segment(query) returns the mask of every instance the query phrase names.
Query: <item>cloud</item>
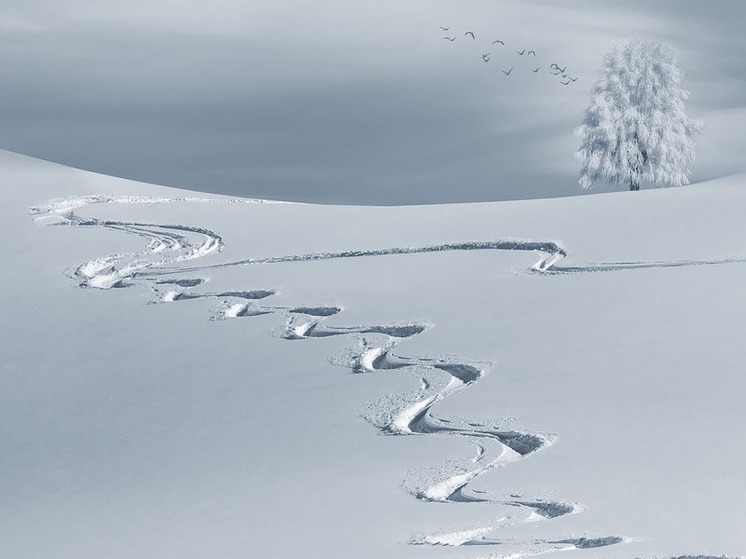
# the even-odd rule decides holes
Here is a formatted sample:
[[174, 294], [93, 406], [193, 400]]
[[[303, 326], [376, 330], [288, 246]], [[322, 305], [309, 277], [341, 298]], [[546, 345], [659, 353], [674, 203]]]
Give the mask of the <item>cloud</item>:
[[[0, 96], [0, 146], [68, 164], [137, 179], [199, 189], [282, 198], [357, 203], [413, 203], [551, 196], [578, 193], [572, 130], [580, 120], [603, 52], [632, 35], [669, 40], [682, 51], [695, 116], [744, 105], [742, 81], [746, 73], [736, 45], [741, 43], [732, 11], [704, 8], [694, 2], [630, 3], [564, 1], [471, 2], [366, 0], [360, 2], [287, 0], [197, 2], [169, 0], [145, 7], [124, 1], [31, 0], [6, 11], [7, 24], [0, 40], [0, 60], [5, 70]], [[564, 63], [581, 80], [566, 88], [547, 72], [552, 61]], [[710, 174], [716, 171], [718, 161], [710, 144], [699, 159]], [[716, 126], [707, 130], [721, 140], [735, 131]], [[440, 26], [449, 26], [457, 41], [444, 41]], [[538, 57], [518, 56], [515, 50], [534, 48]], [[504, 48], [491, 42], [499, 37], [508, 44]], [[481, 61], [484, 52], [490, 52], [490, 63]], [[476, 42], [463, 34], [474, 30]], [[510, 77], [500, 72], [514, 67]]]

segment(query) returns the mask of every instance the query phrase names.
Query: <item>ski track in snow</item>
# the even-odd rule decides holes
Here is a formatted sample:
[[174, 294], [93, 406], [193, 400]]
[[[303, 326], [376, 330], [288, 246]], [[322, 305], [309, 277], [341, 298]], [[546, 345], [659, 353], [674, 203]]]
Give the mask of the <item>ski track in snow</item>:
[[[456, 503], [495, 503], [519, 509], [520, 515], [498, 519], [487, 526], [421, 536], [409, 540], [412, 545], [447, 546], [493, 546], [511, 550], [490, 558], [515, 559], [562, 551], [595, 549], [635, 541], [619, 535], [512, 540], [493, 535], [506, 526], [556, 519], [585, 510], [582, 504], [513, 495], [505, 498], [469, 488], [469, 484], [483, 473], [524, 459], [554, 443], [556, 435], [521, 431], [438, 416], [434, 409], [440, 401], [477, 383], [490, 369], [492, 364], [453, 358], [399, 356], [392, 351], [399, 344], [428, 330], [430, 324], [414, 323], [344, 326], [325, 326], [322, 321], [343, 311], [340, 306], [266, 306], [258, 303], [276, 293], [272, 288], [217, 292], [191, 292], [208, 280], [191, 274], [232, 266], [468, 250], [515, 250], [537, 252], [543, 256], [529, 269], [533, 273], [556, 274], [740, 263], [746, 259], [700, 261], [603, 263], [580, 267], [560, 267], [556, 263], [568, 254], [559, 242], [510, 239], [466, 242], [414, 247], [313, 253], [240, 260], [221, 264], [190, 267], [179, 265], [223, 250], [223, 238], [207, 229], [192, 226], [114, 221], [80, 217], [73, 211], [93, 204], [157, 204], [181, 202], [202, 203], [275, 203], [261, 200], [92, 195], [57, 199], [31, 208], [28, 214], [51, 225], [100, 228], [142, 237], [147, 246], [139, 252], [116, 254], [88, 261], [66, 271], [79, 287], [106, 289], [145, 286], [154, 291], [156, 304], [198, 299], [216, 299], [221, 305], [211, 319], [218, 320], [275, 314], [285, 317], [285, 326], [280, 335], [286, 340], [305, 340], [336, 336], [354, 336], [359, 346], [334, 360], [357, 374], [396, 370], [406, 371], [420, 379], [420, 389], [404, 395], [391, 395], [371, 404], [363, 416], [384, 434], [397, 436], [416, 435], [457, 436], [473, 444], [477, 454], [465, 465], [453, 466], [432, 476], [415, 475], [406, 487], [417, 499], [433, 502]], [[716, 559], [712, 557], [691, 555], [674, 559]]]

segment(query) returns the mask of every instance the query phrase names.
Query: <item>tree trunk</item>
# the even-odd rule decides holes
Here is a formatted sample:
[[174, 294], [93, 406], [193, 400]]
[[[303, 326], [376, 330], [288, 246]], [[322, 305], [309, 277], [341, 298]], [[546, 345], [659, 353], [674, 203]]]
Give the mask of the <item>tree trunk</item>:
[[640, 188], [639, 183], [635, 182], [636, 181], [631, 181], [630, 186], [630, 191], [639, 191]]

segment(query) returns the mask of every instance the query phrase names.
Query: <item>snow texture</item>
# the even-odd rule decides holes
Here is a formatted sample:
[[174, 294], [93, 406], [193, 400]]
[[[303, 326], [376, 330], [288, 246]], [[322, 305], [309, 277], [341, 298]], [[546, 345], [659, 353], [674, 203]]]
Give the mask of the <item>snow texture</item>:
[[[703, 188], [643, 193], [625, 206], [625, 221], [616, 229], [598, 227], [619, 213], [619, 195], [570, 200], [421, 208], [371, 208], [246, 204], [227, 199], [187, 199], [164, 188], [126, 183], [6, 156], [5, 182], [34, 185], [29, 191], [5, 190], [4, 237], [20, 239], [8, 257], [6, 316], [14, 319], [3, 331], [10, 371], [1, 407], [6, 428], [0, 440], [7, 489], [1, 522], [12, 557], [246, 557], [441, 557], [450, 547], [477, 550], [468, 557], [526, 557], [563, 552], [592, 557], [601, 549], [607, 557], [735, 557], [744, 552], [743, 511], [728, 505], [746, 490], [740, 466], [746, 457], [740, 441], [744, 423], [737, 324], [742, 315], [743, 222], [736, 208], [746, 201], [739, 177]], [[662, 203], [687, 226], [655, 229]], [[645, 245], [629, 243], [627, 227], [649, 231]], [[372, 437], [354, 417], [357, 411], [382, 437]], [[73, 194], [106, 184], [115, 194]], [[387, 223], [385, 231], [355, 225]], [[76, 288], [65, 287], [63, 269]]]

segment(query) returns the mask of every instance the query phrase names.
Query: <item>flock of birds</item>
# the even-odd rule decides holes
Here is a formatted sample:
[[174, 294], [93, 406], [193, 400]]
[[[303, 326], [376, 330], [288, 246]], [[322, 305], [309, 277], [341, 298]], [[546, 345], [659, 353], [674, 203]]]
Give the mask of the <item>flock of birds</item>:
[[[560, 66], [557, 62], [553, 62], [548, 67], [548, 71], [554, 76], [558, 77], [562, 85], [568, 86], [579, 80], [579, 77], [570, 75], [567, 70], [567, 66]], [[519, 56], [523, 56], [527, 57], [531, 56], [536, 57], [536, 51], [525, 48], [522, 50], [514, 52]], [[492, 54], [488, 52], [480, 54], [483, 62], [489, 63], [492, 58]], [[491, 42], [491, 45], [498, 45], [498, 48], [506, 47], [506, 43], [500, 39], [496, 39]], [[470, 37], [472, 41], [476, 41], [476, 34], [472, 31], [467, 31], [462, 35], [465, 37]], [[452, 42], [456, 41], [458, 35], [454, 34], [444, 36], [443, 39]], [[510, 69], [502, 69], [503, 74], [510, 76], [515, 68], [513, 65]], [[531, 70], [534, 74], [538, 74], [542, 70], [542, 66], [535, 67], [531, 66]], [[439, 26], [442, 31], [448, 33], [452, 27], [447, 27]]]

